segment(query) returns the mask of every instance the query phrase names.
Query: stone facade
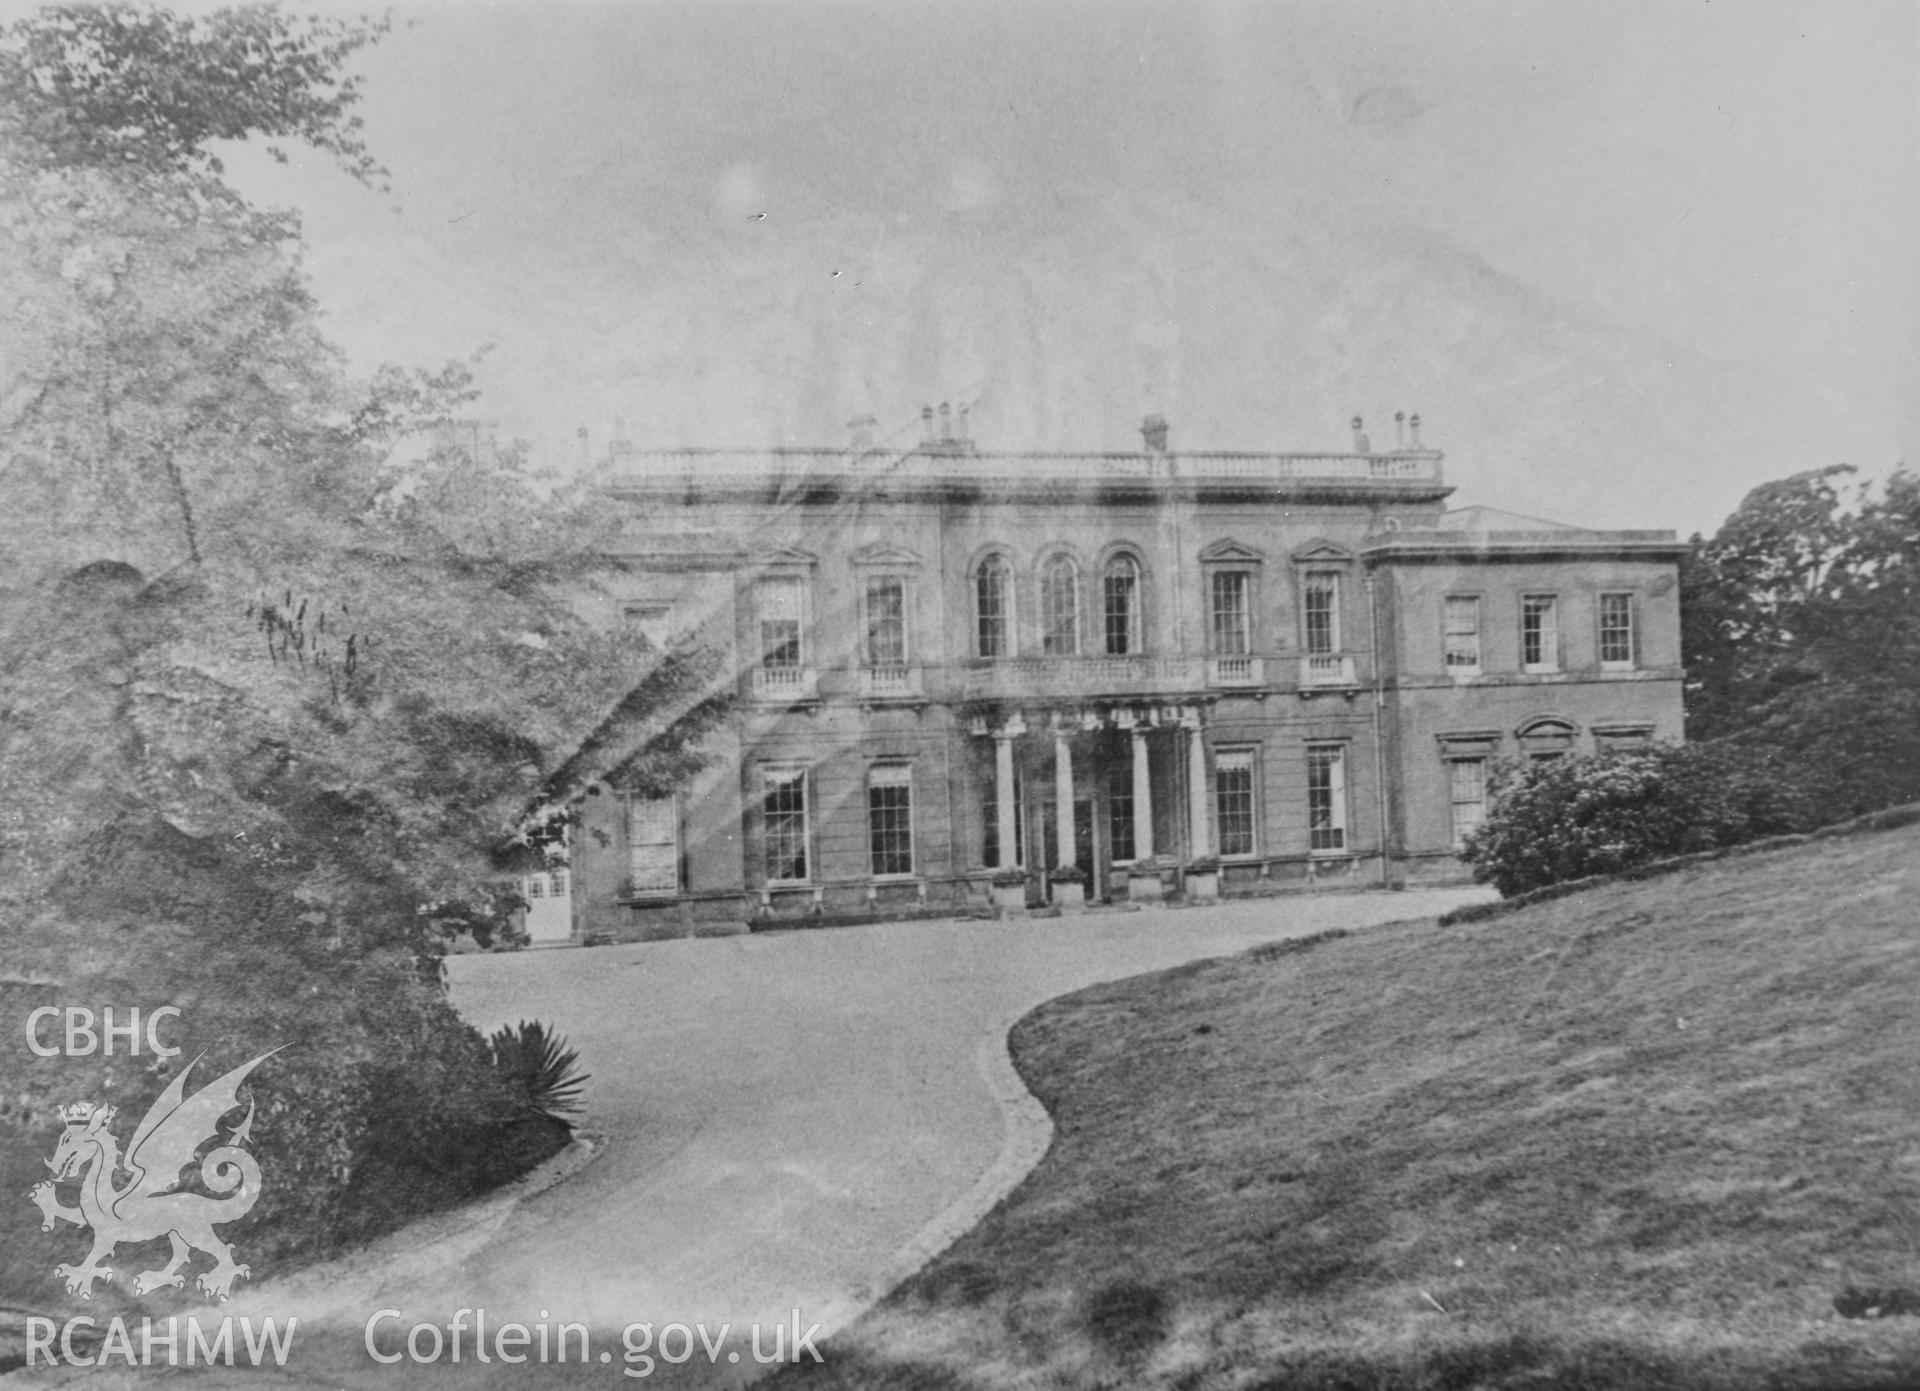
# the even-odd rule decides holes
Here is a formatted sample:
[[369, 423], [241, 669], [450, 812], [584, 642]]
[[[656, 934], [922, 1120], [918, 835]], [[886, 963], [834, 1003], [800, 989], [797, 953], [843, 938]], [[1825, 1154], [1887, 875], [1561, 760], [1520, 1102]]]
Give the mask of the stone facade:
[[573, 937], [627, 939], [770, 924], [1223, 896], [1463, 877], [1456, 841], [1483, 811], [1491, 761], [1681, 738], [1676, 539], [1668, 532], [1595, 532], [1473, 508], [1449, 512], [1440, 452], [1412, 444], [1334, 454], [1171, 453], [1155, 418], [1139, 454], [989, 454], [943, 412], [913, 448], [875, 451], [863, 421], [849, 450], [617, 451], [606, 496], [628, 516], [607, 623], [633, 624], [662, 642], [681, 635], [733, 654], [742, 706], [699, 778], [677, 797], [654, 803], [595, 787], [574, 833], [570, 885]]

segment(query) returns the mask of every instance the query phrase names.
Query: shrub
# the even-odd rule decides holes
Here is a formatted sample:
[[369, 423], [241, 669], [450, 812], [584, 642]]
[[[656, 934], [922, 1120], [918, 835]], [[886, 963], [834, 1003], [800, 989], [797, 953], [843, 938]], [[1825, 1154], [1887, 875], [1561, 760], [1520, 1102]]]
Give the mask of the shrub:
[[575, 1123], [570, 1117], [580, 1110], [580, 1094], [590, 1075], [580, 1071], [577, 1051], [566, 1046], [564, 1039], [549, 1034], [542, 1023], [523, 1021], [517, 1026], [503, 1026], [489, 1040], [493, 1064], [526, 1111], [572, 1129]]
[[1122, 1280], [1106, 1284], [1094, 1293], [1087, 1306], [1085, 1326], [1099, 1350], [1118, 1361], [1132, 1362], [1146, 1357], [1166, 1339], [1171, 1329], [1171, 1307], [1165, 1294], [1155, 1286], [1134, 1280]]
[[1803, 767], [1776, 754], [1715, 745], [1692, 745], [1505, 766], [1495, 775], [1495, 803], [1485, 823], [1469, 839], [1465, 854], [1478, 881], [1491, 883], [1507, 897], [1559, 882], [1618, 871], [1657, 859], [1721, 848], [1764, 836], [1806, 831], [1828, 819]]

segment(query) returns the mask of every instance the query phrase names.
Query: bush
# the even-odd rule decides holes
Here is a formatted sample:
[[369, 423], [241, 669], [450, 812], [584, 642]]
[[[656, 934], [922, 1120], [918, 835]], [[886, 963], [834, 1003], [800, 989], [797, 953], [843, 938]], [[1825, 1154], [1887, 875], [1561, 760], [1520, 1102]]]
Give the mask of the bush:
[[1496, 771], [1494, 805], [1485, 823], [1469, 838], [1465, 853], [1478, 881], [1491, 883], [1507, 897], [1564, 881], [1620, 871], [1652, 860], [1721, 848], [1765, 836], [1807, 831], [1831, 818], [1802, 766], [1773, 753], [1713, 745], [1692, 745], [1506, 766]]

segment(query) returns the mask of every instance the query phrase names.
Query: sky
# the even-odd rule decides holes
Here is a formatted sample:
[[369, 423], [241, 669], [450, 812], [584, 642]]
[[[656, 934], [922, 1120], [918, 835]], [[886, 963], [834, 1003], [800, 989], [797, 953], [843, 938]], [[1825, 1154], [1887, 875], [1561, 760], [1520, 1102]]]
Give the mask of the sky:
[[1587, 525], [1711, 531], [1756, 483], [1840, 461], [1878, 472], [1920, 455], [1920, 350], [1916, 322], [1920, 109], [1913, 5], [1694, 0], [1641, 3], [1020, 3], [528, 3], [399, 5], [393, 34], [364, 57], [366, 139], [393, 174], [386, 192], [368, 191], [311, 155], [283, 168], [243, 151], [234, 177], [257, 200], [301, 209], [326, 326], [358, 366], [464, 357], [487, 345], [478, 413], [555, 465], [622, 436], [637, 446], [841, 444], [850, 417], [872, 412], [884, 438], [911, 444], [922, 403], [968, 404], [982, 449], [1138, 449], [1141, 417], [1165, 414], [1177, 449], [1343, 450], [1360, 413], [1377, 448], [1392, 442], [1394, 411], [1419, 412], [1462, 504], [1485, 503]]

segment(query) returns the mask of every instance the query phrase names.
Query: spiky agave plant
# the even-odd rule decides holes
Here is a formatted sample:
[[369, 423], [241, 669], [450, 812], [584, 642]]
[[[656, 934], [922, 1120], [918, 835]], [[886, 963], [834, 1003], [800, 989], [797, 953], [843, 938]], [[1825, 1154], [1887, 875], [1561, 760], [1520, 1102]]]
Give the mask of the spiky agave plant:
[[530, 1111], [572, 1128], [581, 1107], [581, 1092], [590, 1075], [580, 1070], [578, 1053], [538, 1021], [522, 1021], [516, 1026], [502, 1026], [489, 1040], [494, 1065], [510, 1080]]

